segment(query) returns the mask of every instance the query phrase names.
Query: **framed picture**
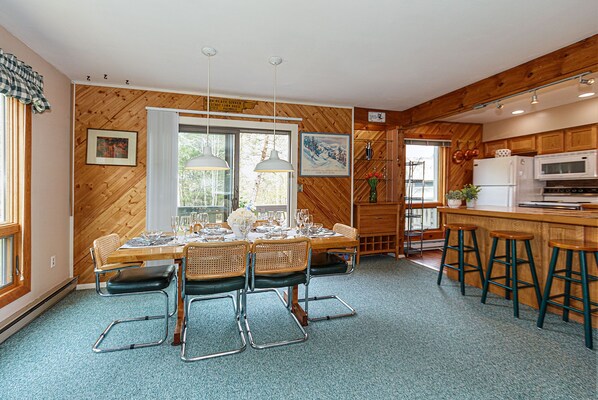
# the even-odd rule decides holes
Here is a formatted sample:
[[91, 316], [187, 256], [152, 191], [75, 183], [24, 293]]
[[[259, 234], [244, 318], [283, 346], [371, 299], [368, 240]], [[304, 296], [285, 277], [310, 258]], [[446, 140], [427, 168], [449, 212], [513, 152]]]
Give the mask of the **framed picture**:
[[350, 135], [346, 134], [329, 134], [321, 133], [301, 132], [300, 176], [327, 177], [350, 177], [350, 171], [351, 155], [350, 146]]
[[137, 166], [137, 136], [138, 132], [130, 131], [123, 131], [96, 129], [87, 129], [87, 154], [86, 163], [100, 165], [131, 166]]

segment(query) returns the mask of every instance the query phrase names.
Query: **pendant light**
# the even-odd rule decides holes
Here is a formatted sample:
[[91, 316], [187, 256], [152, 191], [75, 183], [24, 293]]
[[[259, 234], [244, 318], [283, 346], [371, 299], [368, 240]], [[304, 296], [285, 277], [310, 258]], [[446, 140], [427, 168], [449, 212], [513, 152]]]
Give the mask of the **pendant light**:
[[185, 169], [198, 170], [228, 170], [230, 169], [227, 161], [213, 155], [209, 139], [210, 127], [210, 60], [212, 56], [216, 55], [216, 50], [210, 47], [204, 47], [201, 52], [208, 57], [208, 75], [207, 98], [207, 110], [206, 143], [200, 156], [188, 160], [185, 165]]
[[274, 66], [274, 129], [273, 148], [268, 159], [262, 161], [257, 164], [254, 170], [256, 172], [293, 172], [294, 170], [293, 166], [290, 162], [280, 159], [276, 147], [276, 98], [277, 76], [276, 74], [278, 65], [282, 64], [282, 58], [278, 57], [271, 57], [268, 62]]

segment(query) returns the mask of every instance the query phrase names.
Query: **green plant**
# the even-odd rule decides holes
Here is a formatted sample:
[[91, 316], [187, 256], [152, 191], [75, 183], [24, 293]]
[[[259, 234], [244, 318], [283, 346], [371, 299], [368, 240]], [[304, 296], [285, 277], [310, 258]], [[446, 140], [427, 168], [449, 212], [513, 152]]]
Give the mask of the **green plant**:
[[461, 191], [462, 195], [465, 200], [477, 200], [478, 198], [479, 193], [481, 190], [481, 188], [472, 184], [466, 184]]
[[458, 190], [451, 190], [446, 194], [446, 198], [449, 200], [463, 200], [464, 197], [462, 191]]

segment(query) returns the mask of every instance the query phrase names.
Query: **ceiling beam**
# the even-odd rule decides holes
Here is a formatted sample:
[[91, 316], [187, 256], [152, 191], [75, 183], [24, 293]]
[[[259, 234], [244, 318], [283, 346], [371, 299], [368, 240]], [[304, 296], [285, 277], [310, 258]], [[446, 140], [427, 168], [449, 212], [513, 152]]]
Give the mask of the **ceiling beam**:
[[408, 109], [400, 114], [400, 121], [403, 128], [407, 128], [442, 119], [453, 115], [472, 110], [474, 105], [491, 101], [553, 82], [566, 77], [589, 71], [598, 72], [598, 34], [492, 76]]

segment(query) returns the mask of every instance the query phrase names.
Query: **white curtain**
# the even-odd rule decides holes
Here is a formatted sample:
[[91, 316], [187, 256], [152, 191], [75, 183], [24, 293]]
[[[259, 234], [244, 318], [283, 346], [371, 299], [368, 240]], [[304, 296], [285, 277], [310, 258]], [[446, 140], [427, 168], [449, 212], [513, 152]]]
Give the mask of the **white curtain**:
[[176, 112], [152, 110], [148, 110], [147, 117], [147, 135], [146, 216], [146, 230], [154, 230], [171, 231], [170, 217], [177, 214], [178, 147], [178, 136], [179, 116]]

